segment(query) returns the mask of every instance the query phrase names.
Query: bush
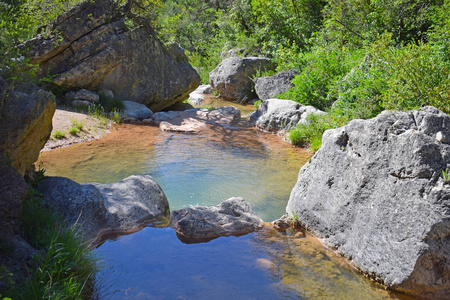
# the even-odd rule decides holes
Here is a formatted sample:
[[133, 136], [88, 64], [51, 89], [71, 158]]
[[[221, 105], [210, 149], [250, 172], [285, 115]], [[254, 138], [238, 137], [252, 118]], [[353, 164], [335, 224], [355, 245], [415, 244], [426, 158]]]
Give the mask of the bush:
[[289, 133], [289, 138], [292, 144], [296, 146], [304, 146], [308, 145], [313, 152], [316, 152], [320, 147], [322, 143], [322, 136], [325, 131], [329, 129], [334, 129], [343, 126], [348, 120], [348, 119], [332, 115], [326, 114], [327, 115], [310, 114], [307, 119], [307, 123], [303, 124], [299, 124], [293, 129]]
[[72, 127], [69, 131], [70, 134], [74, 136], [77, 136], [78, 134], [78, 129], [76, 127]]

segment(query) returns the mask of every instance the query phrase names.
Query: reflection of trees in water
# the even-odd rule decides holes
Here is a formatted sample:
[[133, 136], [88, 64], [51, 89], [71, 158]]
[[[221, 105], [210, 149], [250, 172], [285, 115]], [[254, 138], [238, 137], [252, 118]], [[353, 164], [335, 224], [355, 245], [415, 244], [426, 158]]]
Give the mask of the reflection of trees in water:
[[265, 264], [270, 266], [269, 270], [275, 282], [280, 282], [273, 287], [278, 289], [281, 295], [295, 291], [300, 297], [308, 299], [357, 299], [362, 297], [366, 299], [399, 299], [398, 296], [383, 290], [373, 284], [363, 276], [349, 266], [344, 259], [325, 247], [316, 239], [307, 233], [288, 229], [286, 233], [282, 233], [270, 227], [266, 227], [253, 235], [254, 247], [266, 255], [265, 259], [271, 262]]

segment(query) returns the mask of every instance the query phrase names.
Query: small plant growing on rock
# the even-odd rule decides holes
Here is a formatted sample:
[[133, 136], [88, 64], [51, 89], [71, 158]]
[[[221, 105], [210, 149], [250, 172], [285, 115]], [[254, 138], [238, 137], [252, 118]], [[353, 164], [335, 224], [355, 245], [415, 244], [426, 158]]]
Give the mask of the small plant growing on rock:
[[53, 137], [56, 139], [62, 139], [66, 137], [66, 136], [65, 132], [58, 130], [53, 133]]
[[446, 170], [442, 170], [442, 176], [443, 178], [445, 183], [449, 183], [450, 181], [450, 174], [448, 173], [448, 169], [444, 169]]
[[253, 107], [260, 108], [258, 107], [262, 104], [262, 100], [258, 100], [256, 101], [255, 101], [253, 105], [255, 106]]

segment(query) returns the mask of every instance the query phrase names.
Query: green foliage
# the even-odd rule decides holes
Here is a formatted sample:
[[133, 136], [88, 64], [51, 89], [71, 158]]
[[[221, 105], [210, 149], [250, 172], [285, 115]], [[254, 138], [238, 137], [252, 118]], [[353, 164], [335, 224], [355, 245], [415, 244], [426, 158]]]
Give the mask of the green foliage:
[[25, 288], [19, 292], [20, 298], [29, 299], [79, 299], [88, 297], [92, 291], [93, 275], [97, 270], [97, 260], [93, 255], [88, 245], [79, 239], [74, 228], [69, 228], [59, 222], [57, 216], [44, 206], [40, 195], [30, 188], [29, 194], [24, 202], [23, 211], [23, 227], [31, 243], [37, 248], [43, 251], [36, 255], [33, 262], [34, 267], [31, 271], [30, 278]]
[[298, 124], [296, 128], [292, 129], [289, 133], [289, 138], [292, 144], [298, 146], [304, 146], [309, 145], [310, 149], [315, 152], [319, 149], [322, 143], [322, 136], [325, 130], [337, 128], [343, 126], [348, 120], [348, 119], [329, 114], [326, 115], [310, 114], [307, 119], [307, 122], [304, 124]]
[[253, 105], [255, 106], [253, 107], [260, 108], [258, 107], [262, 104], [262, 100], [256, 100]]
[[73, 136], [77, 136], [78, 134], [78, 130], [79, 132], [78, 128], [74, 127], [70, 128], [69, 133]]
[[81, 131], [83, 129], [84, 125], [84, 121], [80, 121], [74, 118], [72, 120], [71, 118], [71, 123], [72, 127], [73, 127]]
[[114, 97], [110, 97], [106, 95], [102, 92], [100, 92], [99, 95], [100, 100], [99, 102], [105, 112], [111, 112], [115, 110], [122, 110], [123, 108], [123, 102], [121, 99]]
[[66, 133], [62, 131], [58, 130], [57, 130], [53, 133], [53, 137], [57, 139], [62, 139], [66, 137]]
[[450, 182], [450, 173], [449, 175], [447, 168], [446, 170], [442, 170], [442, 176], [444, 180], [446, 183]]

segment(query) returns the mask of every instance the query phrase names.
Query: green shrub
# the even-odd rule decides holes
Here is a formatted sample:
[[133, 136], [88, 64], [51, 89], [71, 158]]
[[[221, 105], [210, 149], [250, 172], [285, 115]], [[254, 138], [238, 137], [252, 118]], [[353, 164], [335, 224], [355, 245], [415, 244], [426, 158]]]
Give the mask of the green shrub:
[[109, 97], [104, 94], [104, 93], [99, 93], [100, 102], [99, 100], [99, 102], [102, 107], [104, 111], [108, 112], [112, 112], [114, 110], [122, 110], [123, 108], [123, 102], [121, 99], [114, 97]]
[[322, 136], [325, 130], [337, 128], [343, 126], [348, 120], [344, 118], [327, 114], [326, 115], [310, 114], [307, 119], [307, 123], [303, 124], [299, 124], [293, 129], [289, 133], [289, 138], [292, 144], [298, 146], [304, 146], [308, 145], [313, 152], [317, 151], [320, 147], [322, 143]]
[[66, 133], [62, 131], [58, 130], [57, 130], [53, 133], [53, 137], [57, 139], [62, 139], [66, 137]]
[[69, 131], [69, 133], [73, 136], [77, 136], [78, 134], [78, 130], [79, 132], [78, 128], [74, 127], [72, 127]]

